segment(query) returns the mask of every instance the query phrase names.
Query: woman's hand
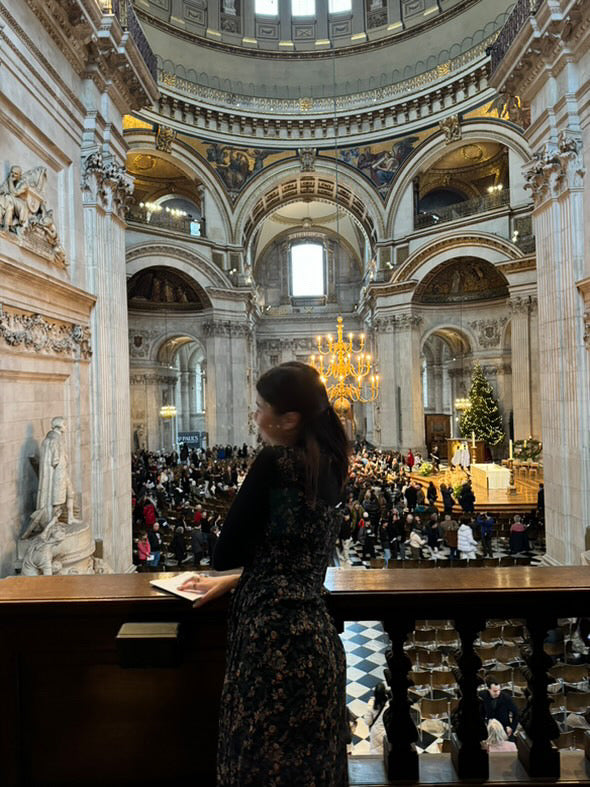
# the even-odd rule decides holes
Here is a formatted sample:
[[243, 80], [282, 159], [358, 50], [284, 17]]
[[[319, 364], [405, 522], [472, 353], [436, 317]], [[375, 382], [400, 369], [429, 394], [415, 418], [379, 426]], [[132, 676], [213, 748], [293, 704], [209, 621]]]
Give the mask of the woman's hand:
[[199, 593], [203, 594], [193, 602], [194, 608], [199, 607], [229, 592], [236, 586], [240, 577], [239, 573], [230, 575], [217, 577], [199, 576], [189, 579], [180, 586], [179, 590]]

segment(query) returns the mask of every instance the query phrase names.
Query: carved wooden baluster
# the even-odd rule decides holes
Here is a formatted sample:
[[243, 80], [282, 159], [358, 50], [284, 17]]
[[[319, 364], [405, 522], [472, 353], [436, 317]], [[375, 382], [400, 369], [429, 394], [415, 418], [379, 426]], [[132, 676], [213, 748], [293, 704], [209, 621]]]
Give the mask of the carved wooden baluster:
[[543, 644], [549, 629], [557, 627], [556, 619], [526, 618], [530, 641], [521, 649], [527, 666], [523, 670], [526, 677], [530, 694], [529, 699], [520, 719], [524, 732], [519, 732], [516, 737], [519, 758], [530, 777], [558, 778], [560, 774], [560, 752], [552, 744], [552, 740], [559, 737], [559, 727], [551, 715], [550, 706], [553, 701], [548, 695], [547, 687], [551, 681], [547, 674], [547, 670], [552, 664], [552, 660], [544, 651]]
[[383, 620], [383, 627], [390, 638], [392, 647], [386, 653], [387, 669], [386, 678], [390, 687], [392, 696], [389, 707], [385, 712], [383, 718], [387, 739], [384, 743], [384, 758], [386, 772], [389, 780], [417, 781], [419, 777], [418, 754], [414, 745], [418, 738], [418, 732], [410, 714], [411, 703], [406, 692], [413, 684], [408, 674], [411, 670], [412, 664], [403, 647], [408, 635], [414, 628], [414, 620], [397, 618]]
[[461, 650], [457, 657], [458, 669], [454, 670], [460, 689], [461, 695], [456, 717], [457, 721], [456, 729], [451, 738], [452, 744], [451, 751], [453, 764], [459, 778], [487, 779], [489, 775], [488, 753], [482, 747], [481, 742], [487, 738], [487, 731], [481, 710], [481, 701], [478, 695], [479, 678], [477, 674], [482, 665], [481, 661], [473, 646], [479, 631], [485, 628], [485, 621], [476, 617], [455, 619], [455, 627], [461, 639]]

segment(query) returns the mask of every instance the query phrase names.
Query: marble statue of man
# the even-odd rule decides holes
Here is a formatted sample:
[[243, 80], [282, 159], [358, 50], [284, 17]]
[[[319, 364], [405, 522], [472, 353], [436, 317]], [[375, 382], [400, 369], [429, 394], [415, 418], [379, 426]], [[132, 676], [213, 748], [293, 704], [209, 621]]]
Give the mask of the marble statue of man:
[[73, 491], [68, 474], [68, 463], [64, 437], [65, 429], [65, 419], [61, 417], [54, 417], [51, 423], [51, 428], [41, 444], [39, 464], [39, 483], [36, 504], [36, 509], [31, 516], [30, 524], [22, 538], [27, 538], [36, 531], [46, 526], [53, 518], [57, 509], [61, 510], [66, 505], [68, 525], [75, 522], [73, 510]]
[[17, 166], [12, 166], [8, 175], [4, 182], [0, 186], [0, 210], [3, 219], [2, 226], [5, 230], [10, 230], [14, 224], [22, 224], [26, 221], [28, 214], [28, 209], [26, 201], [22, 197], [23, 192], [26, 191], [27, 185], [23, 178], [22, 169]]
[[32, 539], [23, 559], [21, 572], [23, 576], [36, 576], [40, 574], [48, 576], [53, 574], [55, 557], [59, 550], [59, 546], [66, 536], [65, 528], [58, 522], [62, 507], [58, 507], [54, 515], [43, 531]]

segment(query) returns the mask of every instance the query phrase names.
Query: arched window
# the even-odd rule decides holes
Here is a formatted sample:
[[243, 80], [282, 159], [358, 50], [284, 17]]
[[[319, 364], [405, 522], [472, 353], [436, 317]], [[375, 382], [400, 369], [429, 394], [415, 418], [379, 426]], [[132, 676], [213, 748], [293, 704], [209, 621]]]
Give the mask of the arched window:
[[302, 16], [315, 16], [315, 0], [291, 0], [291, 12], [293, 17]]
[[292, 243], [290, 251], [290, 265], [291, 297], [319, 297], [326, 295], [326, 282], [325, 271], [324, 248], [321, 243], [308, 242]]
[[255, 14], [259, 15], [268, 16], [278, 16], [278, 0], [255, 0]]

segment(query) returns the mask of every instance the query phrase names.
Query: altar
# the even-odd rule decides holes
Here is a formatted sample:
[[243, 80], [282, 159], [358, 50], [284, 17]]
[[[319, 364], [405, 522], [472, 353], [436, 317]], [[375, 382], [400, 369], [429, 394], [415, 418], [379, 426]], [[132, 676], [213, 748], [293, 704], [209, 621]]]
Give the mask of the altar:
[[489, 490], [507, 490], [510, 485], [510, 470], [504, 467], [491, 463], [475, 463], [471, 465], [472, 481], [474, 485], [487, 488]]

